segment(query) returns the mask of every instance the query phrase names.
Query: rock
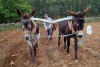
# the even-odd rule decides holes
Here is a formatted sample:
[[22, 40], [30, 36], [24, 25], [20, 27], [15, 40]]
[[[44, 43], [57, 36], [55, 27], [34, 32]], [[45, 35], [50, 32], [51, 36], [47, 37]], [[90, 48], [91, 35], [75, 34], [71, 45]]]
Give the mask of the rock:
[[12, 57], [18, 56], [16, 55], [12, 55]]
[[11, 66], [15, 64], [14, 60], [13, 62], [12, 60], [10, 63]]
[[29, 63], [29, 61], [27, 61], [26, 65], [30, 64]]

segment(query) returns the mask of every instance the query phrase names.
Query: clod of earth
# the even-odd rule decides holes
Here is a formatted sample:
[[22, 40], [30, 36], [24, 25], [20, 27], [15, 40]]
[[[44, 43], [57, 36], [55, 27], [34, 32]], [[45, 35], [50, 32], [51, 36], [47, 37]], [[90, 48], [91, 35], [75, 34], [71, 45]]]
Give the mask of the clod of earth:
[[11, 66], [15, 64], [17, 62], [11, 61], [10, 64]]

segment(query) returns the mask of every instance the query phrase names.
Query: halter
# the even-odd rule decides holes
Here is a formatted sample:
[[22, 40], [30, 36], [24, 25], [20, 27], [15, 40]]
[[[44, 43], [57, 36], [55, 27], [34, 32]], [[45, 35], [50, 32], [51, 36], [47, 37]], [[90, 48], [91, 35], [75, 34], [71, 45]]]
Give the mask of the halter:
[[85, 19], [83, 18], [75, 18], [78, 19]]

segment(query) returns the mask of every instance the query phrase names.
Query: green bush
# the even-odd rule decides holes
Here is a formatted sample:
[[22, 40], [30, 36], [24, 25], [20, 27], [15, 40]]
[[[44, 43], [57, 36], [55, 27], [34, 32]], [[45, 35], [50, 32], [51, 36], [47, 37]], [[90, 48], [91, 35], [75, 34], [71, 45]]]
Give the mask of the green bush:
[[20, 20], [19, 16], [17, 14], [16, 9], [19, 9], [23, 12], [31, 12], [32, 8], [28, 2], [28, 0], [0, 0], [0, 24], [3, 23], [9, 23], [16, 22]]
[[100, 21], [100, 17], [86, 17], [85, 20], [87, 22], [99, 22]]
[[5, 25], [7, 26], [2, 26], [0, 27], [0, 31], [5, 31], [12, 30], [16, 30], [21, 29], [21, 25]]

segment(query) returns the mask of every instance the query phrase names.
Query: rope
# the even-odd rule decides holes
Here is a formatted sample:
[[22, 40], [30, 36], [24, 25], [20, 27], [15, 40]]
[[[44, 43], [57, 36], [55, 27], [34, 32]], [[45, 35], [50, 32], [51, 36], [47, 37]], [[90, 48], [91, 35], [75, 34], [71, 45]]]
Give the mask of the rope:
[[[60, 35], [62, 36], [57, 35], [49, 36], [52, 37], [66, 37], [71, 36], [76, 34], [69, 34], [67, 35]], [[39, 36], [42, 37], [49, 37], [47, 36]]]
[[78, 47], [82, 47], [85, 37], [84, 35], [82, 38], [78, 38]]
[[[75, 33], [73, 34], [62, 35], [58, 35], [48, 36], [51, 37], [66, 37], [71, 36], [76, 34], [78, 33]], [[32, 35], [33, 37], [37, 37], [42, 38], [49, 37], [47, 36], [42, 36]]]
[[[48, 37], [66, 37], [74, 35], [78, 36], [76, 31], [74, 34], [61, 35], [56, 35], [50, 36]], [[81, 48], [84, 41], [84, 35], [82, 38], [78, 38], [78, 47]], [[49, 36], [43, 36], [38, 35], [40, 36], [36, 35], [32, 35], [31, 33], [31, 38], [34, 37], [39, 39], [40, 38], [44, 38]]]

